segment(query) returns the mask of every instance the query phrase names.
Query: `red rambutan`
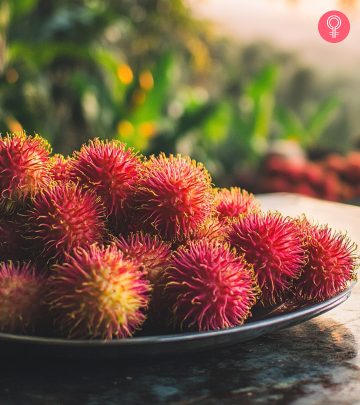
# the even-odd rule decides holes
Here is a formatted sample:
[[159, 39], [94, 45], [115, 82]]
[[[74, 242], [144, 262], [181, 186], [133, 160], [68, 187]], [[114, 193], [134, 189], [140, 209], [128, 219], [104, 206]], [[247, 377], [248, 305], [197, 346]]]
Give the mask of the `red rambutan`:
[[55, 317], [55, 324], [63, 334], [70, 338], [95, 338], [108, 339], [129, 337], [141, 326], [145, 319], [144, 312], [148, 306], [150, 285], [135, 262], [124, 259], [123, 254], [114, 246], [105, 247], [94, 244], [87, 249], [78, 248], [68, 259], [66, 263], [54, 266], [49, 281], [51, 289], [47, 300]]
[[147, 278], [152, 284], [156, 284], [157, 281], [160, 275], [165, 271], [169, 264], [172, 252], [171, 251], [171, 245], [163, 241], [157, 236], [146, 234], [140, 232], [131, 234], [127, 237], [120, 237], [114, 241], [115, 246], [123, 253], [125, 259], [129, 259], [135, 261], [145, 273]]
[[78, 185], [70, 182], [68, 183], [57, 183], [46, 189], [42, 190], [34, 198], [31, 209], [26, 214], [25, 219], [27, 227], [25, 237], [30, 240], [34, 248], [50, 261], [57, 260], [61, 260], [78, 247], [85, 247], [93, 243], [102, 241], [105, 233], [105, 219], [102, 206], [97, 196], [89, 190], [84, 190]]
[[236, 256], [235, 252], [230, 250], [226, 245], [207, 241], [189, 242], [186, 247], [179, 248], [174, 255], [172, 264], [165, 274], [165, 281], [164, 294], [165, 300], [171, 310], [174, 324], [183, 328], [202, 331], [219, 329], [241, 325], [250, 314], [250, 310], [256, 301], [257, 289], [251, 267], [240, 257]]
[[355, 253], [357, 248], [346, 236], [338, 232], [332, 231], [327, 225], [317, 226], [303, 218], [299, 223], [299, 227], [302, 233], [305, 237], [305, 248], [307, 260], [303, 270], [300, 276], [294, 283], [293, 289], [296, 300], [322, 301], [332, 297], [347, 287], [350, 281], [356, 278], [356, 269], [358, 262], [358, 258]]
[[299, 230], [296, 224], [291, 218], [282, 216], [278, 213], [254, 213], [240, 219], [232, 224], [229, 231], [229, 240], [232, 246], [236, 248], [238, 254], [244, 255], [246, 261], [254, 266], [256, 277], [262, 293], [260, 302], [264, 306], [270, 306], [280, 302], [285, 292], [291, 287], [292, 281], [299, 276], [305, 261], [305, 254], [302, 240], [299, 235]]
[[227, 190], [226, 188], [217, 190], [215, 201], [216, 210], [218, 214], [220, 220], [225, 220], [229, 219], [236, 218], [242, 215], [246, 215], [251, 212], [255, 212], [260, 210], [260, 203], [256, 200], [254, 195], [250, 193], [243, 189], [237, 187], [233, 187]]
[[63, 155], [57, 154], [50, 158], [49, 167], [50, 167], [49, 171], [50, 171], [51, 178], [55, 181], [61, 182], [65, 182], [70, 180], [70, 175], [71, 159], [69, 158], [65, 158]]
[[218, 219], [218, 217], [212, 216], [207, 219], [199, 226], [189, 235], [189, 241], [205, 240], [210, 241], [224, 242], [227, 234], [227, 226]]
[[82, 147], [80, 151], [75, 153], [72, 163], [71, 172], [72, 179], [79, 181], [82, 187], [88, 188], [93, 190], [101, 197], [111, 224], [117, 230], [123, 230], [126, 217], [126, 211], [127, 201], [133, 190], [133, 187], [138, 178], [140, 168], [142, 164], [138, 156], [134, 153], [132, 149], [126, 149], [125, 144], [117, 141], [102, 141], [96, 138]]
[[160, 234], [166, 240], [176, 241], [185, 239], [211, 214], [213, 203], [213, 195], [210, 176], [202, 164], [192, 161], [189, 157], [175, 156], [171, 155], [167, 158], [163, 153], [156, 157], [152, 156], [145, 164], [132, 203], [134, 219], [138, 225], [139, 229]]
[[34, 196], [37, 191], [48, 184], [50, 180], [48, 169], [50, 146], [44, 139], [38, 136], [28, 136], [23, 132], [19, 132], [4, 137], [0, 137], [0, 187], [1, 191], [0, 198], [0, 206], [5, 212], [12, 211], [17, 204], [22, 204], [29, 198]]
[[46, 290], [46, 278], [42, 275], [38, 274], [34, 266], [28, 262], [22, 263], [9, 261], [0, 263], [0, 331], [10, 333], [27, 333], [35, 331], [41, 322], [45, 312], [44, 297]]

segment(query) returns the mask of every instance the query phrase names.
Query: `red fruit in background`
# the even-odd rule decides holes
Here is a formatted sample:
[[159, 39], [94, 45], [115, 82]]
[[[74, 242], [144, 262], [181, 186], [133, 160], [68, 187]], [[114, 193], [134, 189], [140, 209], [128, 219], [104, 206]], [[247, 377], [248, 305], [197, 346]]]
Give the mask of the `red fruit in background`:
[[33, 197], [40, 189], [47, 186], [50, 181], [50, 176], [48, 172], [50, 145], [42, 138], [38, 136], [28, 136], [23, 132], [19, 132], [4, 137], [0, 137], [0, 187], [1, 191], [0, 198], [0, 207], [6, 212], [12, 211], [16, 206], [21, 205], [29, 198]]
[[320, 185], [321, 185], [324, 180], [325, 174], [322, 168], [322, 167], [315, 163], [309, 162], [304, 165], [303, 170], [303, 179], [316, 189]]
[[356, 247], [345, 235], [333, 231], [325, 225], [321, 226], [313, 225], [306, 220], [300, 221], [300, 228], [303, 235], [305, 235], [305, 247], [307, 258], [304, 269], [299, 278], [295, 281], [293, 286], [295, 297], [299, 299], [314, 301], [321, 301], [332, 297], [347, 287], [349, 282], [355, 278], [355, 272], [357, 264]]
[[152, 284], [156, 283], [163, 272], [165, 271], [169, 264], [172, 252], [170, 244], [163, 241], [157, 236], [146, 234], [140, 232], [138, 233], [133, 233], [126, 237], [120, 237], [114, 240], [114, 244], [123, 254], [125, 259], [130, 259], [138, 264], [148, 279]]
[[224, 188], [217, 190], [215, 198], [215, 203], [216, 211], [218, 216], [221, 221], [236, 218], [242, 215], [246, 215], [254, 211], [258, 211], [260, 208], [260, 203], [258, 202], [253, 194], [249, 193], [245, 190], [237, 187], [233, 187], [229, 189]]
[[95, 191], [101, 197], [111, 224], [118, 231], [123, 229], [127, 216], [126, 211], [128, 198], [133, 192], [133, 187], [138, 179], [139, 175], [139, 171], [142, 164], [138, 156], [134, 153], [132, 149], [127, 149], [124, 143], [116, 141], [103, 141], [95, 139], [82, 147], [80, 151], [75, 153], [71, 169], [71, 175], [73, 179], [79, 181], [81, 186]]
[[346, 170], [346, 161], [344, 157], [340, 155], [336, 154], [331, 154], [326, 157], [326, 158], [324, 162], [324, 167], [325, 165], [326, 170], [334, 172], [340, 176], [344, 175], [343, 174]]
[[145, 319], [144, 311], [148, 308], [150, 285], [134, 262], [124, 259], [123, 254], [114, 246], [105, 247], [92, 244], [89, 249], [77, 249], [71, 257], [63, 264], [54, 266], [49, 281], [51, 289], [47, 300], [55, 317], [55, 324], [63, 334], [69, 338], [93, 338], [108, 339], [129, 337], [141, 326]]
[[172, 266], [168, 270], [166, 274], [166, 283], [164, 293], [166, 302], [169, 306], [173, 317], [173, 323], [181, 328], [187, 328], [200, 331], [213, 330], [241, 325], [250, 314], [250, 310], [256, 301], [257, 291], [251, 269], [242, 257], [237, 257], [226, 245], [205, 241], [198, 242], [190, 242], [188, 246], [181, 248], [175, 253]]
[[56, 260], [62, 260], [77, 247], [85, 247], [95, 242], [102, 242], [105, 231], [105, 220], [103, 208], [97, 195], [89, 190], [83, 190], [77, 185], [71, 183], [58, 183], [49, 188], [41, 190], [35, 197], [31, 209], [26, 213], [25, 221], [27, 225], [27, 229], [25, 234], [26, 238], [30, 240], [35, 250], [40, 253], [46, 259], [51, 261]]
[[50, 174], [52, 179], [59, 182], [65, 182], [69, 180], [70, 180], [70, 173], [71, 159], [69, 158], [63, 158], [65, 157], [59, 154], [56, 154], [50, 158], [49, 166], [50, 168]]
[[284, 217], [277, 213], [253, 213], [233, 223], [230, 228], [229, 233], [229, 240], [232, 246], [234, 246], [239, 254], [244, 256], [246, 261], [254, 266], [254, 270], [262, 293], [261, 302], [262, 306], [270, 306], [280, 302], [284, 295], [288, 290], [295, 279], [300, 276], [301, 271], [305, 261], [305, 255], [299, 233], [298, 227], [292, 219], [288, 217]]
[[210, 176], [202, 164], [197, 163], [189, 158], [179, 155], [166, 157], [163, 153], [156, 157], [152, 156], [145, 164], [132, 201], [133, 216], [138, 228], [148, 232], [156, 233], [166, 240], [177, 241], [185, 239], [210, 216], [213, 208], [213, 195]]
[[30, 333], [35, 331], [40, 324], [44, 315], [45, 306], [43, 301], [46, 290], [46, 280], [43, 275], [38, 274], [34, 265], [28, 262], [22, 263], [9, 261], [0, 263], [0, 331], [8, 333]]

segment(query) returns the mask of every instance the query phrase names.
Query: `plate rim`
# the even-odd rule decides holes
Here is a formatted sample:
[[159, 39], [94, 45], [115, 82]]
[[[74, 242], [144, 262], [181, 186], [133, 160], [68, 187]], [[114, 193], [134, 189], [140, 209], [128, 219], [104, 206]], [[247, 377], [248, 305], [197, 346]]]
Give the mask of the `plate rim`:
[[[303, 307], [297, 310], [238, 326], [216, 330], [196, 332], [175, 333], [169, 334], [144, 336], [110, 340], [96, 339], [72, 339], [37, 336], [13, 334], [0, 332], [0, 342], [27, 343], [35, 345], [74, 347], [98, 347], [111, 346], [120, 347], [142, 345], [150, 345], [162, 343], [178, 343], [195, 339], [203, 339], [212, 338], [216, 336], [225, 336], [235, 334], [241, 332], [247, 332], [271, 326], [280, 326], [276, 329], [281, 329], [281, 324], [289, 321], [298, 319], [308, 315], [321, 315], [326, 310], [330, 310], [348, 299], [351, 294], [351, 292], [357, 281], [353, 280], [349, 286], [335, 296], [327, 300]], [[311, 319], [311, 316], [307, 320]]]

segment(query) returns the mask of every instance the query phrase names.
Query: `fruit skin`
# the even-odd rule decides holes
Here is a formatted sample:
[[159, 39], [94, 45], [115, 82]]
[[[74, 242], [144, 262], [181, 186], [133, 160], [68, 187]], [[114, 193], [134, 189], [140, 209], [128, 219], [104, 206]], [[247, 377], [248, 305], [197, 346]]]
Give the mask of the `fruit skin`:
[[230, 219], [237, 218], [242, 215], [246, 215], [251, 212], [255, 212], [260, 210], [260, 204], [255, 198], [253, 194], [249, 193], [245, 190], [238, 187], [233, 187], [229, 189], [224, 188], [217, 190], [215, 201], [216, 211], [220, 220], [222, 221]]
[[260, 213], [254, 213], [240, 219], [232, 224], [229, 231], [228, 240], [240, 255], [244, 255], [246, 261], [254, 266], [254, 270], [262, 293], [260, 304], [265, 307], [271, 306], [281, 302], [284, 296], [290, 288], [294, 280], [300, 276], [303, 267], [305, 263], [305, 252], [303, 246], [303, 241], [300, 235], [298, 226], [290, 217], [284, 217], [278, 213], [268, 213], [264, 214]]
[[61, 333], [69, 338], [93, 338], [108, 339], [129, 337], [141, 326], [145, 319], [144, 311], [148, 308], [150, 285], [135, 263], [125, 259], [122, 253], [113, 245], [106, 247], [94, 244], [87, 249], [79, 248], [63, 264], [54, 266], [49, 281], [51, 289], [47, 300], [55, 318], [55, 325]]
[[175, 241], [184, 240], [211, 215], [213, 207], [213, 195], [210, 176], [202, 164], [194, 162], [188, 157], [170, 155], [169, 157], [162, 153], [157, 157], [151, 156], [145, 164], [132, 201], [133, 217], [137, 224], [138, 228], [147, 232], [159, 234], [164, 240]]
[[125, 259], [132, 260], [138, 264], [152, 285], [156, 284], [159, 278], [169, 265], [172, 252], [170, 244], [163, 241], [157, 236], [142, 233], [141, 231], [137, 233], [132, 233], [126, 237], [121, 236], [117, 239], [114, 239], [114, 244], [123, 254]]
[[70, 158], [66, 158], [62, 155], [60, 154], [56, 154], [50, 158], [49, 167], [49, 169], [51, 177], [54, 181], [61, 182], [65, 182], [70, 180], [70, 174], [71, 160]]
[[189, 235], [188, 240], [189, 241], [206, 240], [210, 241], [225, 242], [226, 237], [227, 233], [228, 224], [226, 224], [220, 221], [217, 216], [213, 216], [208, 218]]
[[0, 328], [1, 332], [12, 333], [31, 333], [37, 330], [43, 319], [45, 312], [44, 298], [46, 291], [46, 278], [42, 275], [38, 273], [34, 265], [29, 262], [15, 262], [9, 261], [0, 263]]
[[44, 139], [37, 135], [33, 136], [28, 136], [23, 132], [18, 132], [0, 138], [0, 187], [1, 191], [0, 198], [0, 209], [4, 212], [8, 213], [13, 211], [18, 206], [22, 206], [28, 199], [32, 197], [42, 188], [47, 186], [50, 181], [50, 176], [48, 171], [49, 157], [51, 149], [49, 144]]
[[23, 218], [20, 213], [15, 213], [8, 216], [0, 216], [0, 261], [15, 260], [21, 260], [25, 259], [29, 255], [26, 251], [27, 246], [26, 240], [22, 236], [23, 230]]
[[183, 329], [202, 331], [219, 329], [241, 325], [250, 314], [250, 310], [256, 301], [257, 291], [253, 273], [251, 267], [245, 262], [243, 258], [239, 257], [225, 245], [206, 241], [191, 242], [185, 247], [180, 248], [174, 255], [173, 262], [165, 274], [164, 300], [172, 312], [173, 324]]
[[350, 282], [356, 278], [356, 272], [359, 262], [356, 254], [357, 246], [349, 240], [347, 236], [338, 232], [332, 230], [326, 225], [317, 226], [311, 223], [303, 217], [299, 222], [299, 226], [302, 232], [305, 236], [305, 249], [307, 257], [303, 272], [300, 276], [294, 283], [293, 289], [294, 295], [297, 300], [314, 301], [322, 301], [330, 298], [346, 288]]
[[102, 242], [105, 234], [105, 219], [102, 205], [98, 197], [92, 192], [88, 190], [83, 190], [79, 185], [70, 182], [66, 183], [54, 183], [51, 187], [42, 190], [35, 197], [31, 209], [25, 214], [26, 229], [25, 236], [32, 245], [34, 250], [40, 253], [42, 257], [50, 262], [63, 260], [69, 254], [77, 247], [84, 247], [96, 242]]
[[116, 141], [104, 141], [97, 139], [89, 141], [88, 145], [83, 145], [80, 151], [74, 153], [70, 171], [72, 180], [79, 182], [82, 187], [93, 190], [100, 196], [104, 204], [109, 221], [115, 231], [124, 231], [124, 223], [127, 219], [127, 209], [128, 199], [133, 192], [133, 188], [138, 178], [140, 169], [142, 165], [140, 158], [134, 153], [132, 149], [127, 149], [124, 143]]

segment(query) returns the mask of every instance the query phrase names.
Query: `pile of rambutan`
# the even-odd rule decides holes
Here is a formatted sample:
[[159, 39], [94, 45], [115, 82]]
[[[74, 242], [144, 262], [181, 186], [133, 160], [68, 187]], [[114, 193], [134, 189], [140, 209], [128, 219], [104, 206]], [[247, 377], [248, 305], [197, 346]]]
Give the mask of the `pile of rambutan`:
[[344, 290], [356, 276], [357, 263], [356, 246], [344, 235], [308, 221], [305, 217], [291, 218], [272, 212], [263, 212], [255, 196], [240, 188], [218, 189], [213, 186], [210, 175], [203, 165], [181, 155], [161, 155], [145, 158], [121, 142], [94, 139], [70, 156], [52, 155], [49, 144], [39, 136], [29, 136], [22, 132], [0, 136], [0, 332], [54, 336], [72, 339], [122, 339], [141, 333], [217, 330], [241, 325], [259, 309], [275, 307], [289, 300], [302, 304], [325, 300]]

